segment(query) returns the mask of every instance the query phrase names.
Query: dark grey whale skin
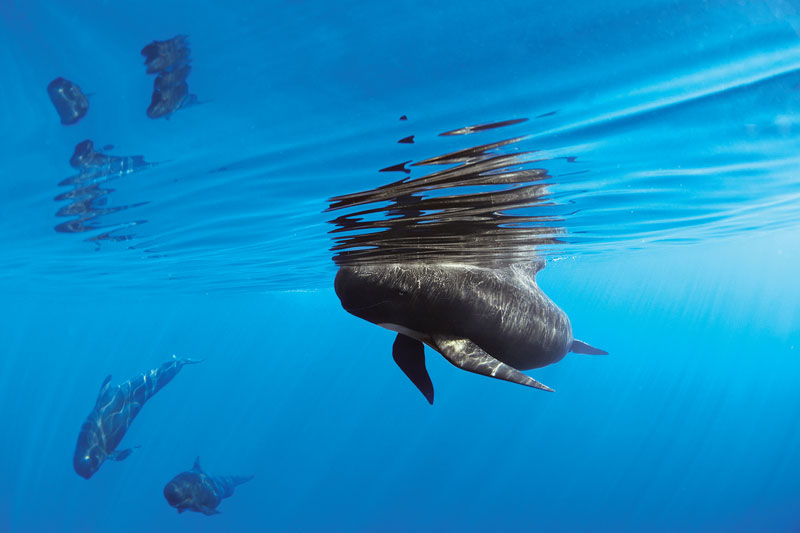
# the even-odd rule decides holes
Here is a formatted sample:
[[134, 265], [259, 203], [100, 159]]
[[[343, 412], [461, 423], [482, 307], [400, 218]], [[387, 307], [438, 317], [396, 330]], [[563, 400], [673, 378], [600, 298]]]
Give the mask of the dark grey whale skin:
[[58, 76], [48, 85], [47, 90], [49, 96], [58, 114], [63, 125], [71, 125], [75, 124], [85, 116], [89, 108], [89, 103], [87, 98], [78, 85], [71, 81]]
[[[553, 390], [516, 371], [542, 367], [558, 362], [571, 350], [583, 353], [601, 354], [606, 353], [574, 340], [569, 319], [536, 285], [535, 274], [545, 266], [543, 260], [495, 269], [457, 264], [388, 264], [340, 267], [335, 280], [335, 290], [345, 310], [360, 318], [417, 339], [440, 352], [452, 363], [466, 370], [546, 390]], [[432, 384], [428, 394], [409, 372], [403, 369], [432, 403]], [[418, 363], [410, 363], [412, 371], [426, 375], [423, 358], [421, 370]]]
[[198, 456], [191, 470], [180, 473], [167, 483], [163, 491], [169, 505], [176, 508], [179, 513], [189, 510], [202, 513], [208, 515], [219, 514], [217, 508], [223, 499], [232, 496], [237, 486], [251, 480], [254, 476], [213, 476], [206, 473], [200, 466], [200, 461]]

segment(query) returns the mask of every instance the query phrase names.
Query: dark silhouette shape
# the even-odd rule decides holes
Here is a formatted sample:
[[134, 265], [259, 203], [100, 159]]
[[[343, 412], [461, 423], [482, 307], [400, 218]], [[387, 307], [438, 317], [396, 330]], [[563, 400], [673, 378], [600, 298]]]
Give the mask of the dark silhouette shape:
[[409, 174], [411, 171], [404, 166], [412, 161], [409, 160], [405, 162], [390, 166], [379, 170], [379, 172], [403, 172]]
[[404, 121], [408, 120], [408, 117], [406, 115], [402, 115], [399, 120]]
[[155, 40], [151, 43], [147, 45], [141, 50], [141, 54], [145, 57], [146, 73], [151, 74], [166, 71], [189, 63], [190, 50], [188, 44], [188, 37], [184, 35], [179, 35], [173, 38], [163, 41], [159, 41]]
[[67, 125], [73, 125], [83, 118], [87, 113], [89, 106], [88, 100], [78, 85], [64, 78], [58, 77], [48, 85], [47, 90], [49, 96], [60, 118], [62, 124]]
[[412, 136], [409, 136], [399, 140], [398, 143], [409, 144], [413, 144], [414, 142], [414, 135], [410, 135]]
[[235, 487], [253, 479], [253, 476], [212, 476], [203, 471], [198, 457], [190, 471], [183, 472], [174, 477], [164, 488], [164, 495], [170, 506], [175, 507], [179, 513], [189, 510], [209, 515], [218, 514], [217, 508], [223, 499], [233, 495]]
[[434, 395], [433, 385], [425, 367], [424, 348], [422, 344], [414, 339], [405, 335], [398, 334], [393, 345], [393, 358], [397, 365], [423, 394], [429, 403], [433, 405]]
[[190, 71], [190, 66], [186, 65], [178, 69], [161, 73], [155, 79], [153, 92], [150, 105], [147, 110], [147, 116], [154, 119], [167, 116], [184, 106], [190, 98], [188, 85], [186, 80]]
[[129, 156], [125, 157], [108, 155], [94, 149], [93, 141], [87, 139], [77, 144], [70, 159], [70, 165], [74, 168], [81, 171], [91, 173], [93, 179], [102, 176], [125, 174], [135, 170], [150, 166], [142, 156]]
[[110, 386], [111, 375], [107, 376], [102, 385], [94, 407], [81, 427], [74, 455], [73, 465], [76, 472], [82, 477], [89, 479], [100, 467], [106, 459], [121, 461], [128, 457], [132, 451], [131, 447], [120, 451], [116, 449], [133, 421], [145, 403], [175, 377], [184, 365], [201, 362], [188, 359], [179, 359], [174, 356], [171, 360], [145, 374], [141, 374], [115, 387]]
[[182, 34], [166, 41], [154, 41], [142, 49], [141, 54], [145, 56], [146, 72], [150, 74], [158, 73], [154, 81], [154, 87], [150, 105], [146, 112], [147, 116], [152, 119], [167, 118], [174, 112], [183, 107], [196, 102], [196, 97], [189, 94], [187, 79], [191, 70], [190, 63], [190, 50], [188, 46], [188, 38]]
[[[129, 156], [117, 156], [109, 155], [95, 149], [92, 141], [87, 139], [77, 144], [69, 164], [78, 170], [78, 174], [62, 180], [58, 185], [74, 188], [55, 197], [56, 202], [69, 201], [68, 205], [61, 207], [55, 215], [61, 217], [79, 217], [54, 226], [56, 231], [62, 233], [79, 233], [103, 228], [99, 218], [133, 207], [139, 206], [148, 202], [141, 202], [130, 205], [109, 205], [108, 196], [114, 190], [107, 187], [107, 183], [131, 173], [148, 168], [153, 165], [139, 155]], [[112, 241], [123, 241], [131, 239], [131, 235], [119, 235], [113, 230], [90, 238], [91, 241], [107, 240]], [[147, 221], [140, 220], [129, 222], [112, 224], [118, 228], [138, 225]]]
[[519, 119], [515, 119], [483, 124], [469, 126], [445, 132], [439, 134], [439, 136], [444, 136], [465, 135], [497, 128], [514, 125], [527, 121], [527, 118], [521, 118]]

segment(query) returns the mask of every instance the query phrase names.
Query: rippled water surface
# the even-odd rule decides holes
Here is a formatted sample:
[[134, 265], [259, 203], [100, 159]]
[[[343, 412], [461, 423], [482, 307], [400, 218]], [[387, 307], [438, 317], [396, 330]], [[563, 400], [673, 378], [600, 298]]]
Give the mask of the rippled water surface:
[[[184, 291], [316, 289], [326, 285], [331, 270], [327, 199], [426, 175], [433, 169], [412, 163], [514, 137], [519, 142], [496, 150], [501, 154], [525, 153], [532, 166], [546, 171], [547, 205], [531, 207], [527, 215], [559, 218], [559, 244], [546, 249], [548, 254], [618, 253], [659, 243], [697, 243], [757, 231], [798, 225], [797, 120], [800, 55], [797, 11], [790, 2], [748, 4], [660, 2], [598, 5], [504, 5], [485, 14], [483, 8], [443, 4], [430, 11], [404, 2], [391, 9], [359, 4], [335, 5], [289, 2], [224, 10], [214, 4], [174, 9], [178, 17], [145, 16], [146, 8], [85, 4], [74, 12], [58, 5], [4, 6], [5, 46], [3, 194], [9, 201], [3, 216], [5, 283], [12, 286], [35, 279], [42, 283], [84, 282], [144, 288], [168, 286]], [[201, 102], [165, 120], [149, 120], [141, 111], [151, 90], [138, 51], [142, 44], [180, 32], [190, 35], [193, 63], [190, 86]], [[72, 235], [52, 232], [68, 215], [69, 159], [75, 145], [87, 137], [118, 157], [140, 155], [154, 165], [107, 176], [96, 185], [106, 192], [82, 203], [98, 215]], [[60, 126], [42, 88], [57, 73], [79, 78], [91, 98], [91, 113], [75, 127]], [[442, 132], [510, 119], [526, 120], [500, 128], [442, 137]], [[409, 172], [378, 172], [407, 161]], [[397, 142], [413, 135], [413, 144]]]

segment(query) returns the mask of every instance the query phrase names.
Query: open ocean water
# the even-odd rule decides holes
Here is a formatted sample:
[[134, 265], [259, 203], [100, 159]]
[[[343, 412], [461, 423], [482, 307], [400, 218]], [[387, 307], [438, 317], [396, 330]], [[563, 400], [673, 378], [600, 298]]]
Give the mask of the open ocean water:
[[[7, 532], [704, 532], [800, 532], [800, 4], [794, 1], [536, 1], [326, 2], [315, 0], [200, 2], [0, 1], [0, 314], [0, 531]], [[576, 337], [610, 353], [605, 356], [569, 354], [560, 362], [528, 373], [558, 392], [544, 392], [458, 370], [429, 347], [425, 351], [437, 398], [431, 407], [391, 360], [394, 333], [346, 313], [332, 288], [338, 265], [410, 259], [474, 264], [547, 261], [536, 281], [569, 317]], [[114, 386], [169, 361], [172, 355], [205, 361], [186, 368], [144, 406], [117, 449], [134, 448], [125, 461], [106, 461], [88, 482], [72, 469], [76, 439], [108, 373]], [[155, 120], [146, 115], [157, 76], [145, 73], [143, 46], [187, 35], [191, 69], [186, 81], [197, 102]], [[255, 476], [219, 505], [220, 514], [179, 513], [164, 500], [163, 487], [198, 458], [210, 474]], [[89, 111], [76, 125], [62, 125], [46, 90], [57, 76], [75, 82], [88, 97]], [[70, 166], [70, 158], [83, 140], [92, 140], [101, 167]]]

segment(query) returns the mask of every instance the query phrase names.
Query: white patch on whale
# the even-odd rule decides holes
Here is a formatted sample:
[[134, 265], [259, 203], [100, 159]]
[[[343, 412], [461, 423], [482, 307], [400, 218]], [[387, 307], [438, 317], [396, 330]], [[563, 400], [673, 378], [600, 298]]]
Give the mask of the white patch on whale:
[[424, 343], [428, 336], [420, 332], [415, 331], [400, 325], [389, 323], [380, 323], [376, 325], [384, 328], [407, 336], [420, 341]]

